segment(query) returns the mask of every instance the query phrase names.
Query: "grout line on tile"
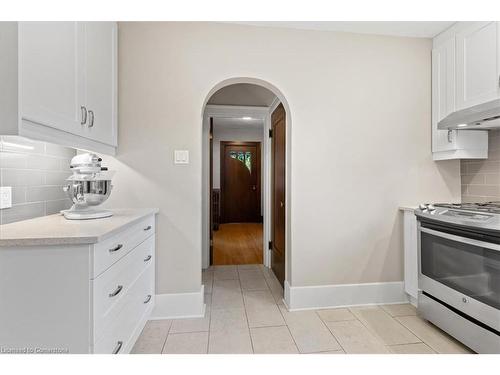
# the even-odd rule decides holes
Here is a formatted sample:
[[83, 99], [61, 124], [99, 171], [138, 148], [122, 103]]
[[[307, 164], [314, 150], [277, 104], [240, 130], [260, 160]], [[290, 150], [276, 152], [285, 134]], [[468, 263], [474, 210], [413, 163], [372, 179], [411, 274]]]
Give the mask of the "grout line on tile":
[[397, 344], [393, 344], [389, 345], [387, 344], [385, 345], [389, 348], [394, 347], [404, 346], [413, 345], [423, 344], [430, 348], [432, 351], [437, 352], [426, 343], [422, 341], [423, 342], [411, 343]]
[[318, 313], [316, 309], [315, 312], [316, 315], [334, 339], [344, 351], [345, 352], [346, 352], [345, 350], [340, 343], [340, 342], [337, 338], [329, 328], [325, 321], [322, 319], [321, 318]]
[[160, 354], [163, 354], [164, 347], [165, 347], [168, 336], [169, 336], [172, 325], [172, 323], [171, 321], [167, 332], [165, 336], [165, 339], [163, 341], [162, 350], [161, 348]]
[[[211, 310], [209, 320], [208, 332], [207, 347], [207, 354], [209, 354], [210, 350], [210, 344], [211, 330], [212, 312]], [[205, 314], [207, 314], [207, 308], [205, 303]], [[212, 292], [213, 290], [213, 285], [212, 286]], [[212, 278], [212, 282], [213, 284], [213, 279]]]
[[[427, 345], [424, 341], [407, 327], [399, 321], [396, 317], [392, 317], [389, 313], [382, 308], [382, 310], [401, 326], [405, 329], [411, 333], [419, 340], [420, 340], [420, 343], [423, 343]], [[409, 316], [416, 316], [414, 315], [405, 315], [406, 317]], [[400, 316], [403, 317], [405, 316]]]
[[[247, 328], [250, 339], [252, 350], [252, 354], [255, 354], [255, 352], [253, 340], [250, 328], [247, 311], [247, 307], [245, 302], [245, 298], [243, 297], [243, 293], [241, 293], [242, 295], [243, 303], [243, 307], [247, 324]], [[239, 272], [238, 270], [238, 274], [239, 276]]]
[[[298, 353], [301, 353], [299, 349], [299, 347], [290, 329], [283, 313], [278, 305], [275, 300], [275, 302], [280, 313], [282, 317], [284, 322], [285, 322], [285, 326], [286, 326], [289, 333], [297, 350]], [[267, 283], [267, 280], [266, 281]], [[274, 297], [273, 298], [274, 300]], [[285, 308], [286, 310], [286, 307]]]
[[[401, 317], [415, 316], [415, 314], [406, 314], [394, 316], [393, 317], [387, 309], [386, 309], [385, 305], [380, 305], [379, 307], [387, 313], [392, 318], [397, 321], [396, 318]], [[404, 325], [403, 326], [404, 328]]]
[[[378, 340], [383, 346], [387, 346], [386, 344], [379, 335], [361, 320], [356, 315], [351, 309], [352, 308], [348, 308], [349, 310], [363, 326]], [[391, 319], [395, 320], [397, 320], [393, 318], [388, 314], [381, 308], [380, 309], [379, 305], [374, 305], [377, 307], [389, 316]]]

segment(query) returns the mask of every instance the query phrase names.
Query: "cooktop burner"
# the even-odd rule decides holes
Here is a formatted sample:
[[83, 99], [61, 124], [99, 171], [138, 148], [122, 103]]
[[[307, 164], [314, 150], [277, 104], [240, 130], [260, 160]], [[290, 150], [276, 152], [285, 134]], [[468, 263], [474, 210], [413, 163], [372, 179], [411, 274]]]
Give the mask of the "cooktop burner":
[[455, 225], [473, 230], [485, 231], [485, 233], [495, 233], [494, 235], [500, 238], [500, 202], [473, 203], [451, 203], [429, 204], [421, 204], [414, 212], [417, 217], [420, 221], [430, 220], [434, 222], [440, 222], [441, 225]]
[[491, 213], [500, 214], [500, 201], [492, 201], [494, 202], [476, 203], [450, 203], [452, 204], [444, 203], [434, 204], [435, 207], [440, 207], [454, 209], [466, 210], [470, 211], [485, 212]]

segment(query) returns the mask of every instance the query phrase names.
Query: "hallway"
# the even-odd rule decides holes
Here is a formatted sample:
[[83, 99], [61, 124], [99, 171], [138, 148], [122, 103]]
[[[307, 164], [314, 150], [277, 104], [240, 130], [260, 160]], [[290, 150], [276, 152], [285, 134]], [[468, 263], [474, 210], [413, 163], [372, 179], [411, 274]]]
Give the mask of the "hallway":
[[470, 353], [468, 349], [439, 329], [416, 316], [415, 308], [408, 304], [328, 309], [288, 312], [282, 301], [283, 291], [279, 283], [270, 270], [260, 265], [216, 266], [202, 272], [205, 291], [206, 312], [203, 318], [149, 321], [135, 344], [132, 353], [193, 354], [217, 353], [236, 354], [323, 353], [339, 354], [348, 353], [393, 353], [397, 354]]
[[263, 236], [262, 238], [263, 227], [262, 223], [228, 223], [219, 225], [219, 230], [213, 232], [213, 265], [228, 265], [263, 264]]

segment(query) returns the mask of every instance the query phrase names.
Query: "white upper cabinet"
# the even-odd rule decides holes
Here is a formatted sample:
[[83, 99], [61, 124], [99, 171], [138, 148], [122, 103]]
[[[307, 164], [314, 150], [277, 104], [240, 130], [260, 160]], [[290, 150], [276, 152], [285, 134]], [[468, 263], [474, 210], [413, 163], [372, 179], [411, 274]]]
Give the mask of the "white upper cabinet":
[[84, 77], [83, 34], [81, 30], [81, 25], [75, 22], [21, 22], [19, 26], [20, 87], [22, 95], [21, 106], [21, 113], [22, 119], [48, 126], [72, 133], [79, 133], [81, 126], [81, 106], [84, 101], [83, 87], [81, 83]]
[[449, 39], [432, 50], [432, 122], [433, 130], [432, 146], [433, 152], [440, 152], [456, 149], [456, 131], [441, 130], [437, 129], [437, 123], [455, 110], [455, 43], [454, 39]]
[[455, 111], [488, 101], [499, 96], [499, 76], [498, 71], [499, 53], [498, 22], [459, 22], [446, 31], [434, 38], [432, 54], [432, 151], [434, 160], [463, 159], [483, 159], [488, 157], [488, 130], [438, 130], [438, 122]]
[[462, 109], [493, 100], [500, 97], [500, 27], [498, 22], [473, 22], [462, 30], [456, 34], [457, 64], [457, 110]]
[[87, 126], [83, 128], [85, 136], [96, 141], [116, 146], [117, 142], [116, 121], [116, 113], [117, 61], [117, 30], [116, 23], [110, 22], [85, 22], [84, 26], [85, 30], [85, 62], [85, 103], [88, 113]]
[[117, 24], [113, 22], [20, 22], [18, 28], [20, 115], [19, 134], [72, 147], [113, 154], [117, 145]]

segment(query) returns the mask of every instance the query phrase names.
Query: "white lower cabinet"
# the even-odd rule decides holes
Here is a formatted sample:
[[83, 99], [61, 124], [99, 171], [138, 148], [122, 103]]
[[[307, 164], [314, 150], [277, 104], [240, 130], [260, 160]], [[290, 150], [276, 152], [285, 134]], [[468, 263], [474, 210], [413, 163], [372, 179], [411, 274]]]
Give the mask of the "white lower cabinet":
[[[139, 276], [126, 292], [126, 295], [119, 304], [109, 309], [105, 317], [96, 317], [95, 332], [95, 342], [93, 352], [102, 354], [117, 353], [128, 353], [132, 348], [138, 335], [141, 331], [143, 327], [142, 320], [145, 314], [154, 303], [154, 284], [152, 279], [150, 270], [147, 269], [148, 272], [143, 272]], [[96, 324], [102, 319], [102, 325]]]
[[405, 291], [409, 298], [412, 304], [416, 305], [418, 294], [418, 252], [417, 229], [417, 221], [414, 213], [414, 209], [409, 207], [402, 207], [404, 227], [404, 285]]
[[4, 351], [19, 351], [77, 353], [129, 353], [142, 330], [154, 306], [155, 300], [155, 218], [152, 214], [121, 230], [105, 240], [93, 244], [22, 246], [0, 247], [0, 296], [1, 300], [0, 317], [0, 349]]

